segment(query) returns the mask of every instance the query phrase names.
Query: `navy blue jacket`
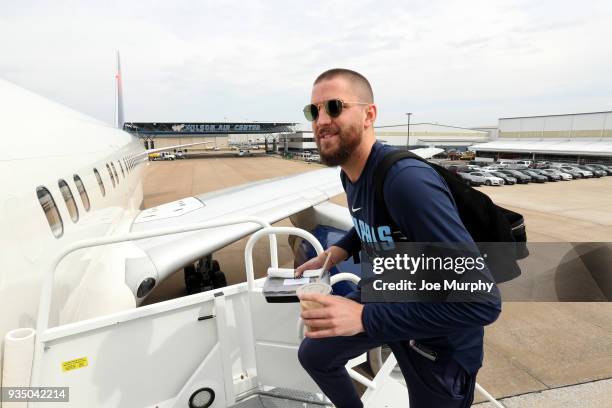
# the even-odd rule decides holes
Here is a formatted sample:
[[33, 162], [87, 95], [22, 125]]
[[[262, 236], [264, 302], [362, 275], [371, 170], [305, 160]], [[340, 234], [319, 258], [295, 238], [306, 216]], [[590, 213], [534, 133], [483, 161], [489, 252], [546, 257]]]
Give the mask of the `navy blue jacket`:
[[[451, 356], [470, 373], [475, 372], [482, 366], [484, 325], [494, 322], [501, 311], [501, 302], [492, 303], [365, 303], [362, 319], [366, 334], [371, 337], [395, 341], [414, 339], [443, 355]], [[429, 165], [414, 159], [407, 158], [399, 161], [392, 166], [386, 176], [383, 191], [388, 213], [404, 235], [412, 242], [444, 242], [469, 243], [473, 240], [461, 221], [453, 198], [444, 180]], [[391, 226], [381, 224], [384, 212], [375, 208], [372, 181], [374, 168], [381, 159], [384, 152], [392, 148], [376, 142], [373, 146], [362, 173], [354, 183], [347, 179], [344, 187], [354, 226], [336, 245], [343, 248], [351, 255], [359, 252], [362, 242], [384, 242], [391, 239]]]

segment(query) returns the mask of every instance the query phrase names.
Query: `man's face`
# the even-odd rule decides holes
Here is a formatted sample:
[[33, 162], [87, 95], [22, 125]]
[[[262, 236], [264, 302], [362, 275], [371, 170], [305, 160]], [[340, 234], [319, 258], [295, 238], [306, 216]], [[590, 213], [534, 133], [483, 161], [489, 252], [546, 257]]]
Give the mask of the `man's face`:
[[[349, 102], [363, 102], [355, 92], [351, 90], [350, 83], [342, 77], [337, 77], [328, 80], [324, 80], [314, 85], [310, 102], [320, 107], [318, 118], [312, 124], [315, 140], [323, 163], [329, 166], [343, 165], [361, 142], [363, 136], [365, 115], [364, 105], [354, 105]], [[327, 113], [322, 103], [331, 99], [340, 99], [348, 103], [337, 118], [331, 118]]]

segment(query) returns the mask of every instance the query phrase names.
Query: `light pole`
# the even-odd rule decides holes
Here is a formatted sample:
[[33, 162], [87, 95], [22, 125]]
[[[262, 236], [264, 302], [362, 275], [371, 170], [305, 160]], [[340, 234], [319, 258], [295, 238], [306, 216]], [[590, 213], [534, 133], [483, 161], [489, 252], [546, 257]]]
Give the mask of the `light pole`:
[[410, 134], [409, 136], [410, 124], [410, 118], [412, 113], [408, 112], [410, 113], [406, 113], [407, 117], [407, 151], [409, 148], [409, 140]]

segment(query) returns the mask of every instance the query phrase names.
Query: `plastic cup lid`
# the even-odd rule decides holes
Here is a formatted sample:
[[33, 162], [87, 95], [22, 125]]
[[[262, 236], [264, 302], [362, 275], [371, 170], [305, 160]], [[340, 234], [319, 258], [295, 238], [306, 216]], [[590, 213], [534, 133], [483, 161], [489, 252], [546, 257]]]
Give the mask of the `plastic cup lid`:
[[330, 294], [332, 290], [331, 286], [325, 283], [321, 282], [316, 282], [312, 283], [309, 283], [302, 286], [297, 289], [296, 292], [299, 295], [308, 293], [312, 293], [326, 295]]

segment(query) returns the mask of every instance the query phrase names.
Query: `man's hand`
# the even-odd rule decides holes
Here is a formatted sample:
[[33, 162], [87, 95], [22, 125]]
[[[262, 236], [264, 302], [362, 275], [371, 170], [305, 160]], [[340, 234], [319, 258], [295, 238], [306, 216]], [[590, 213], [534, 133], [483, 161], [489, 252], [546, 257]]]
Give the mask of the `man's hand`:
[[324, 264], [328, 254], [331, 253], [330, 261], [326, 269], [331, 269], [335, 264], [348, 257], [348, 253], [343, 249], [336, 246], [332, 246], [317, 256], [307, 261], [295, 269], [295, 277], [297, 278], [301, 277], [305, 270], [314, 270], [322, 268]]
[[317, 302], [324, 306], [320, 308], [303, 311], [301, 315], [305, 325], [309, 327], [311, 331], [306, 332], [305, 336], [311, 338], [318, 338], [338, 336], [351, 336], [363, 332], [362, 315], [363, 305], [354, 301], [338, 296], [314, 294], [305, 294], [300, 297], [300, 300]]

